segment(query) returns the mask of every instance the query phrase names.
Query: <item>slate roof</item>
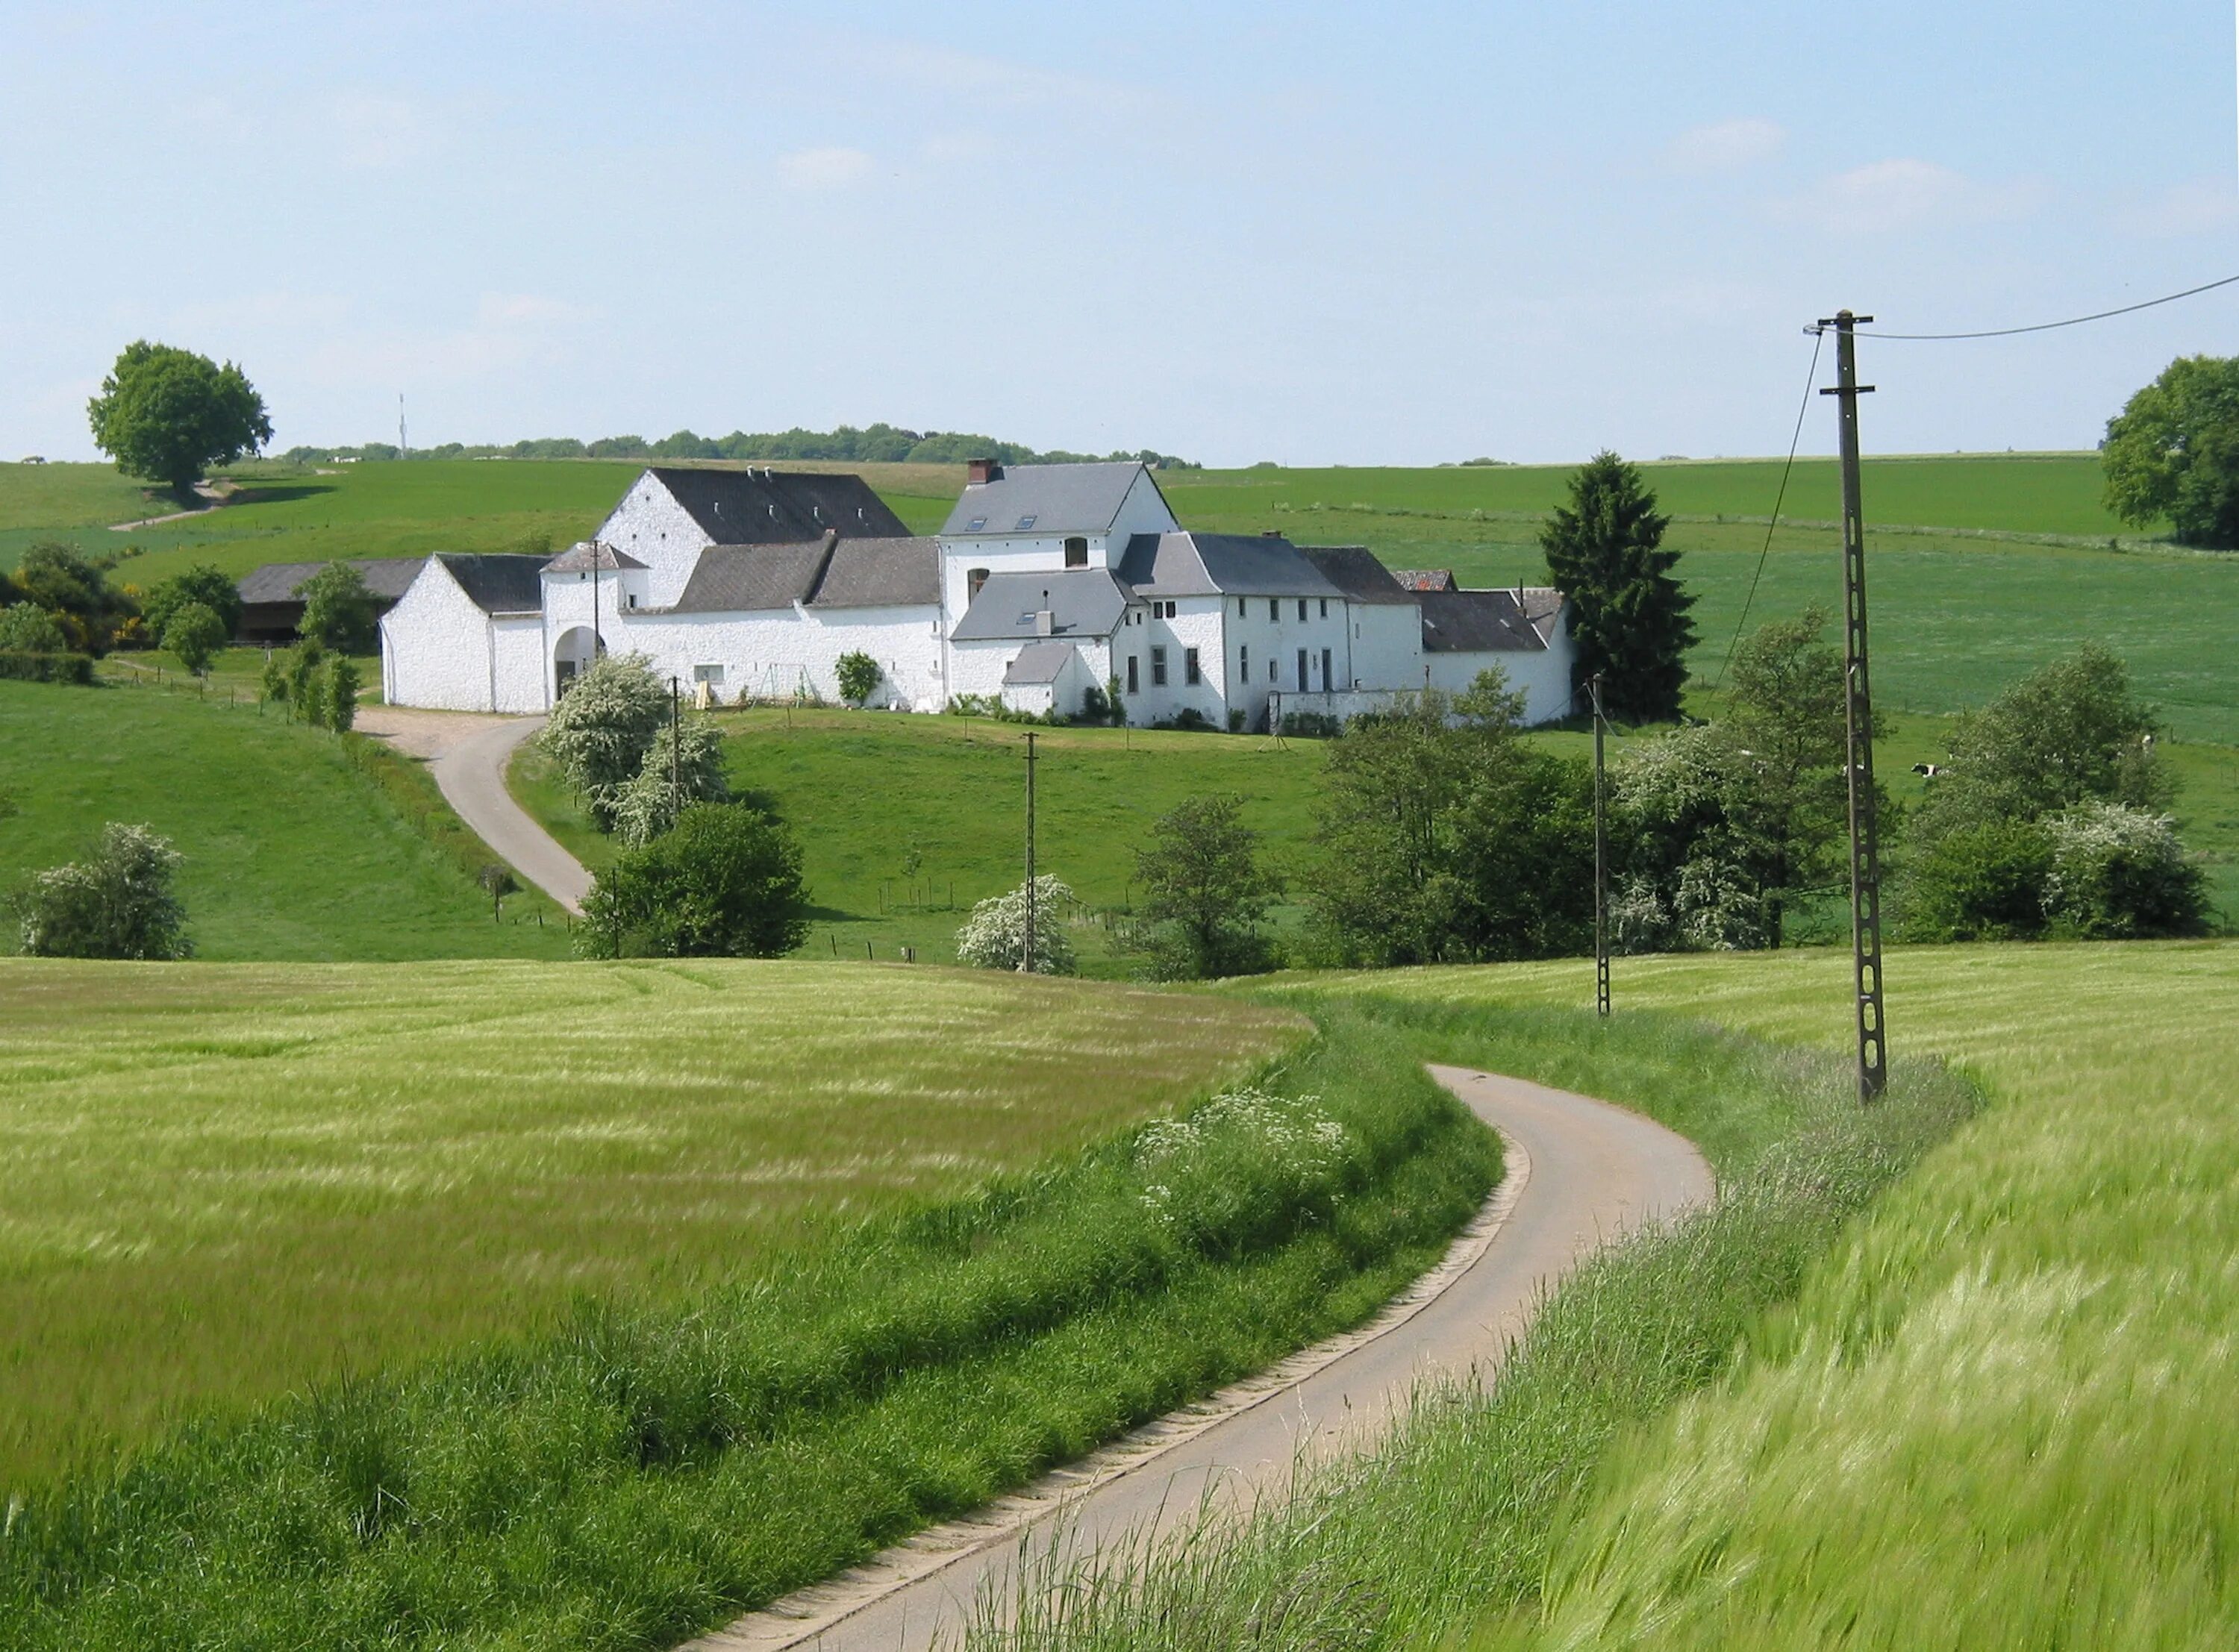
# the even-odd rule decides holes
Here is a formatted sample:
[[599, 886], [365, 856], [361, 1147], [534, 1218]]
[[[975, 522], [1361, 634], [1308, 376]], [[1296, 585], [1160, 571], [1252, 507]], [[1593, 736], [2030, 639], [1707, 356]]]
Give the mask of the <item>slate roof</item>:
[[1525, 587], [1519, 593], [1517, 589], [1425, 591], [1418, 595], [1423, 615], [1423, 647], [1429, 652], [1545, 651], [1565, 600], [1553, 589]]
[[[237, 581], [236, 588], [244, 605], [298, 602], [297, 588], [329, 565], [326, 561], [264, 564]], [[424, 557], [382, 559], [350, 559], [350, 565], [358, 569], [374, 596], [392, 600], [401, 597], [424, 565]]]
[[1145, 467], [1135, 461], [1010, 466], [988, 483], [967, 484], [941, 531], [947, 536], [1097, 534], [1109, 531], [1138, 475], [1145, 473]]
[[544, 565], [546, 571], [555, 573], [582, 573], [595, 567], [602, 571], [645, 568], [649, 565], [628, 554], [600, 541], [581, 541]]
[[906, 537], [910, 530], [860, 477], [850, 473], [730, 470], [654, 467], [648, 470], [717, 545], [796, 544], [814, 540], [829, 530], [869, 537]]
[[1132, 535], [1117, 571], [1121, 581], [1143, 596], [1170, 597], [1228, 594], [1271, 596], [1341, 597], [1345, 593], [1287, 540], [1270, 535], [1252, 536], [1175, 532]]
[[1005, 684], [1039, 685], [1056, 682], [1067, 665], [1079, 653], [1073, 643], [1046, 640], [1028, 643], [1006, 669]]
[[731, 613], [782, 609], [809, 600], [815, 591], [834, 545], [828, 538], [787, 544], [717, 545], [702, 549], [671, 613]]
[[1417, 598], [1365, 546], [1339, 547], [1299, 547], [1299, 552], [1329, 581], [1343, 592], [1349, 601], [1368, 604], [1412, 605]]
[[1053, 613], [1053, 636], [1106, 636], [1117, 628], [1130, 599], [1126, 590], [1107, 569], [999, 574], [990, 577], [952, 633], [952, 640], [965, 641], [1036, 637], [1038, 611], [1046, 607]]
[[538, 613], [542, 607], [541, 574], [546, 565], [541, 556], [514, 554], [437, 554], [432, 560], [441, 563], [475, 606], [488, 614]]
[[1452, 591], [1459, 588], [1454, 575], [1450, 570], [1401, 570], [1394, 573], [1393, 577], [1404, 588], [1412, 591]]
[[935, 606], [940, 602], [940, 558], [937, 542], [930, 538], [887, 538], [840, 539], [813, 600], [815, 606], [834, 607]]

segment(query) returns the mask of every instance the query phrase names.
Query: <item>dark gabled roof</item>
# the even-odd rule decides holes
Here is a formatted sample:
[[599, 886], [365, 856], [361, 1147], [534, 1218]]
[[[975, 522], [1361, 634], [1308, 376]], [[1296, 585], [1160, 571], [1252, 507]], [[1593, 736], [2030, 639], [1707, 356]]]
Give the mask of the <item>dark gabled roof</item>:
[[1227, 594], [1272, 596], [1341, 597], [1345, 594], [1286, 539], [1266, 535], [1252, 536], [1175, 532], [1132, 536], [1117, 571], [1121, 581], [1142, 596], [1171, 597]]
[[510, 554], [437, 554], [432, 560], [440, 563], [478, 607], [488, 614], [540, 613], [542, 605], [541, 580], [546, 560], [538, 555]]
[[940, 532], [948, 536], [1099, 534], [1109, 531], [1139, 474], [1147, 474], [1139, 461], [1023, 465], [1007, 468], [988, 482], [967, 485]]
[[818, 607], [932, 607], [940, 602], [940, 559], [937, 541], [929, 538], [842, 538], [836, 545], [812, 602]]
[[907, 537], [910, 530], [858, 474], [841, 473], [707, 469], [655, 467], [648, 470], [716, 545], [797, 544], [814, 540], [829, 531], [867, 537]]
[[1108, 570], [1089, 569], [1059, 572], [1000, 574], [989, 577], [952, 634], [953, 641], [969, 641], [1039, 636], [1037, 613], [1046, 607], [1053, 614], [1052, 636], [1110, 635], [1123, 618], [1129, 597]]
[[1459, 588], [1454, 575], [1450, 570], [1401, 570], [1394, 572], [1393, 578], [1405, 588], [1411, 591], [1452, 591]]
[[1544, 651], [1548, 646], [1565, 599], [1558, 591], [1526, 587], [1489, 590], [1428, 590], [1417, 594], [1422, 611], [1424, 649], [1431, 652]]
[[1308, 547], [1298, 547], [1299, 552], [1351, 601], [1370, 604], [1412, 605], [1416, 596], [1364, 546]]
[[1060, 640], [1040, 640], [1027, 644], [1007, 667], [1003, 681], [1007, 685], [1040, 685], [1057, 682], [1066, 665], [1079, 655], [1074, 644]]
[[[243, 604], [285, 603], [301, 600], [296, 594], [301, 586], [329, 565], [323, 561], [270, 564], [256, 568], [236, 583]], [[374, 596], [393, 600], [402, 596], [424, 565], [424, 557], [383, 559], [350, 559], [350, 566], [358, 569]]]
[[546, 571], [555, 573], [581, 573], [589, 571], [595, 567], [601, 571], [647, 568], [648, 564], [628, 554], [600, 541], [581, 541], [545, 564]]
[[834, 546], [829, 537], [788, 544], [716, 545], [703, 548], [671, 613], [731, 613], [784, 609], [813, 596]]

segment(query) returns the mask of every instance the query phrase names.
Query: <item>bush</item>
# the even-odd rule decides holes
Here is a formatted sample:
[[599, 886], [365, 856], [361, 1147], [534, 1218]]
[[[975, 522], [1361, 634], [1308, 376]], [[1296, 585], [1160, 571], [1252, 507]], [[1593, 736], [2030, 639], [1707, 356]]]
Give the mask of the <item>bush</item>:
[[172, 892], [172, 877], [182, 859], [169, 842], [144, 826], [109, 823], [86, 859], [34, 873], [14, 894], [9, 905], [18, 924], [20, 946], [26, 956], [138, 960], [183, 959], [191, 955], [192, 945], [184, 932], [184, 910]]
[[727, 801], [730, 793], [721, 756], [722, 736], [712, 720], [695, 714], [680, 720], [674, 737], [666, 723], [658, 730], [636, 776], [617, 792], [615, 805], [615, 827], [627, 846], [640, 848], [671, 828], [681, 809], [694, 803]]
[[0, 679], [85, 686], [93, 683], [93, 661], [90, 656], [77, 654], [40, 654], [0, 652]]
[[216, 654], [225, 646], [229, 634], [223, 618], [210, 607], [198, 601], [189, 601], [171, 609], [160, 634], [161, 646], [173, 654], [189, 672], [198, 676], [205, 674]]
[[70, 653], [69, 638], [54, 614], [35, 603], [24, 602], [0, 609], [0, 653], [46, 655]]
[[838, 658], [836, 667], [838, 683], [842, 699], [860, 706], [868, 700], [883, 678], [883, 671], [875, 659], [862, 651], [852, 651]]
[[2051, 846], [2045, 832], [2032, 821], [1995, 819], [1948, 832], [1907, 869], [1895, 888], [1898, 933], [1907, 940], [1933, 942], [2028, 939], [2040, 936], [2045, 928], [2044, 886], [2051, 867]]
[[297, 588], [305, 607], [298, 627], [299, 635], [329, 651], [347, 654], [371, 653], [377, 645], [377, 603], [360, 571], [348, 561], [332, 561]]
[[2169, 818], [2119, 804], [2095, 803], [2080, 806], [2042, 823], [2051, 864], [2043, 883], [2043, 909], [2056, 929], [2086, 939], [2097, 939], [2195, 935], [2205, 930], [2206, 900], [2201, 868], [2187, 858]]
[[[1286, 737], [1333, 739], [1342, 732], [1342, 720], [1333, 715], [1307, 711], [1286, 712], [1281, 719], [1280, 732]], [[1243, 714], [1239, 710], [1231, 713], [1232, 732], [1237, 732]]]
[[740, 804], [698, 803], [684, 808], [669, 831], [640, 847], [624, 850], [611, 866], [599, 874], [584, 904], [584, 923], [578, 932], [578, 948], [588, 956], [721, 957], [774, 958], [793, 951], [807, 937], [808, 924], [799, 847], [783, 824], [761, 811]]
[[1227, 731], [1232, 734], [1240, 734], [1246, 731], [1248, 720], [1248, 713], [1244, 707], [1230, 707], [1226, 717]]
[[[957, 932], [959, 962], [978, 967], [1018, 972], [1025, 951], [1026, 888], [1023, 884], [1014, 890], [976, 903], [967, 924]], [[1077, 972], [1077, 959], [1060, 914], [1060, 904], [1074, 899], [1070, 888], [1053, 874], [1035, 879], [1035, 916], [1033, 973], [1069, 975]]]
[[212, 565], [198, 564], [153, 587], [142, 601], [142, 616], [147, 635], [161, 640], [176, 613], [188, 605], [198, 603], [214, 613], [222, 622], [226, 636], [230, 636], [238, 626], [243, 605], [235, 581]]
[[537, 743], [553, 760], [568, 785], [584, 803], [598, 831], [613, 833], [621, 788], [639, 775], [657, 734], [670, 715], [670, 697], [642, 655], [601, 658], [577, 677], [561, 698]]
[[329, 660], [321, 676], [319, 700], [321, 715], [316, 720], [318, 725], [338, 733], [349, 733], [354, 726], [362, 679], [354, 660], [338, 654]]

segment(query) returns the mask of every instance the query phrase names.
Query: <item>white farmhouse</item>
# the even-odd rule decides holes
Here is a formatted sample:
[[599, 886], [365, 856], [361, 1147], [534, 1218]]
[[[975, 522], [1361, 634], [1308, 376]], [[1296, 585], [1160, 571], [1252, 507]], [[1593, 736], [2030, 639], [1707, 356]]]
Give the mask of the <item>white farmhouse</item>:
[[839, 697], [837, 661], [859, 652], [880, 666], [873, 705], [933, 711], [967, 696], [1030, 712], [1077, 713], [1093, 692], [1111, 693], [1134, 724], [1199, 720], [1216, 727], [1260, 728], [1294, 711], [1344, 720], [1428, 687], [1457, 691], [1494, 666], [1525, 695], [1529, 722], [1570, 713], [1572, 652], [1564, 599], [1552, 590], [1461, 591], [1449, 575], [1396, 577], [1363, 547], [1300, 547], [1280, 537], [1194, 534], [1179, 527], [1150, 470], [1137, 462], [1005, 468], [974, 461], [967, 485], [939, 536], [915, 538], [857, 476], [656, 468], [643, 473], [595, 537], [555, 558], [437, 555], [382, 622], [384, 692], [393, 704], [512, 712], [544, 711], [598, 654], [630, 653], [720, 699]]

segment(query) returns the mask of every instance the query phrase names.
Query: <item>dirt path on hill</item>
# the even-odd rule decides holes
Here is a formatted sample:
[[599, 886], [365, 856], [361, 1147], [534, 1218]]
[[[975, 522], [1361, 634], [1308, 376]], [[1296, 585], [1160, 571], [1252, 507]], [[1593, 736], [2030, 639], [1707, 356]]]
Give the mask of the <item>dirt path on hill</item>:
[[1107, 1548], [1185, 1523], [1205, 1504], [1240, 1510], [1286, 1485], [1296, 1462], [1369, 1450], [1382, 1438], [1420, 1381], [1492, 1377], [1548, 1287], [1592, 1251], [1624, 1232], [1709, 1201], [1715, 1183], [1691, 1143], [1641, 1116], [1600, 1101], [1493, 1074], [1436, 1066], [1432, 1072], [1504, 1136], [1508, 1157], [1505, 1180], [1442, 1264], [1363, 1330], [1304, 1351], [1271, 1370], [1151, 1426], [968, 1519], [941, 1525], [831, 1582], [798, 1593], [695, 1642], [686, 1652], [764, 1652], [802, 1645], [842, 1652], [912, 1652], [954, 1640], [982, 1590], [1003, 1599], [1024, 1546], [1043, 1546], [1060, 1530], [1072, 1554]]
[[504, 783], [505, 769], [515, 748], [543, 726], [544, 718], [428, 711], [384, 706], [362, 707], [355, 723], [358, 732], [384, 739], [398, 750], [427, 761], [443, 796], [469, 828], [517, 873], [573, 913], [579, 914], [592, 882], [589, 872], [512, 799]]

